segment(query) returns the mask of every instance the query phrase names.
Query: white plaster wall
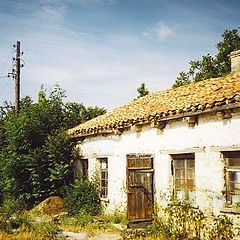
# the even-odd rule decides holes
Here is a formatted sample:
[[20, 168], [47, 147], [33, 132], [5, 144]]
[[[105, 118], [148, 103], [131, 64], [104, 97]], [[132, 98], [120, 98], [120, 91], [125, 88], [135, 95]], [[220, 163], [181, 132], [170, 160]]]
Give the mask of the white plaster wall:
[[217, 211], [221, 208], [224, 203], [224, 199], [222, 193], [224, 189], [224, 167], [220, 151], [232, 149], [240, 150], [240, 114], [236, 111], [231, 119], [223, 120], [215, 114], [209, 115], [201, 116], [197, 125], [192, 128], [188, 127], [187, 123], [181, 120], [173, 121], [169, 121], [164, 130], [160, 130], [147, 126], [143, 128], [141, 132], [135, 132], [133, 129], [125, 132], [119, 136], [109, 135], [105, 137], [101, 136], [88, 138], [83, 141], [80, 146], [80, 154], [84, 157], [89, 159], [89, 164], [90, 176], [96, 168], [96, 158], [103, 157], [108, 157], [109, 165], [109, 192], [107, 210], [111, 211], [116, 209], [124, 211], [126, 207], [127, 198], [126, 193], [126, 155], [132, 153], [138, 153], [153, 154], [154, 160], [154, 180], [155, 200], [162, 205], [166, 203], [168, 198], [171, 193], [172, 184], [171, 167], [171, 154], [182, 153], [195, 153], [195, 168], [197, 195], [197, 204], [202, 208]]
[[224, 204], [223, 189], [224, 191], [224, 164], [220, 152], [210, 152], [207, 150], [200, 153], [195, 153], [195, 168], [196, 190], [196, 203], [200, 208], [210, 212], [219, 213]]

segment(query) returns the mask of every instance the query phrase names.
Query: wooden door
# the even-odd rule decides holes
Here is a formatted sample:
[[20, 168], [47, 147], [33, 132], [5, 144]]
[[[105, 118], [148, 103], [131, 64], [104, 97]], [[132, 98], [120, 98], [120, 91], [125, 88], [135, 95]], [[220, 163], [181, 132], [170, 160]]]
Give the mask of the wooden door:
[[146, 222], [152, 222], [153, 206], [153, 159], [151, 155], [136, 154], [132, 154], [127, 156], [127, 189], [128, 199], [127, 197], [128, 203], [127, 214], [129, 223]]

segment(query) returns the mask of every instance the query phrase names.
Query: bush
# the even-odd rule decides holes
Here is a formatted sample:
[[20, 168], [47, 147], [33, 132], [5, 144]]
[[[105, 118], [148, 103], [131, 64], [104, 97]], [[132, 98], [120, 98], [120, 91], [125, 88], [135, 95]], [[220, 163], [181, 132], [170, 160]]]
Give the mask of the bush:
[[233, 239], [234, 237], [233, 224], [227, 216], [223, 215], [220, 215], [214, 218], [213, 223], [209, 231], [209, 236], [208, 234], [209, 240], [220, 240]]
[[3, 215], [7, 215], [5, 216], [10, 217], [12, 214], [20, 212], [25, 209], [25, 206], [22, 200], [16, 199], [14, 197], [6, 196], [5, 198], [4, 196], [3, 202], [0, 208], [0, 214]]
[[42, 222], [35, 224], [33, 228], [33, 232], [37, 235], [41, 237], [41, 239], [54, 239], [56, 235], [56, 234], [59, 230], [58, 226], [55, 223], [51, 222]]
[[68, 213], [72, 215], [76, 215], [80, 213], [83, 213], [91, 215], [96, 215], [101, 212], [101, 202], [97, 186], [94, 183], [87, 181], [83, 182], [78, 182], [75, 184], [68, 187], [66, 191], [66, 195], [64, 199], [65, 203], [65, 208], [68, 212]]
[[116, 210], [113, 214], [106, 214], [103, 216], [105, 221], [108, 222], [115, 224], [123, 223], [126, 222], [126, 215]]
[[91, 216], [83, 211], [83, 212], [78, 213], [76, 217], [77, 219], [77, 224], [81, 226], [82, 227], [84, 227], [92, 223], [93, 221], [92, 216]]
[[168, 204], [164, 211], [166, 216], [166, 220], [164, 224], [163, 225], [164, 234], [171, 239], [190, 239], [188, 238], [200, 239], [201, 235], [201, 232], [204, 226], [204, 225], [203, 221], [205, 217], [201, 210], [192, 207], [190, 203], [187, 201], [183, 201], [175, 200]]
[[24, 209], [24, 206], [20, 200], [17, 200], [13, 198], [7, 197], [6, 197], [3, 202], [2, 206], [0, 208], [0, 230], [8, 232], [14, 229], [16, 229], [24, 225], [27, 227], [28, 225], [29, 227], [30, 222], [28, 218], [22, 214], [22, 210]]
[[166, 208], [156, 211], [156, 216], [155, 216], [153, 224], [148, 227], [148, 234], [152, 236], [162, 236], [170, 240], [206, 240], [229, 240], [235, 237], [233, 224], [227, 216], [223, 215], [216, 216], [216, 217], [204, 215], [202, 211], [198, 208], [194, 208], [188, 201], [184, 201], [174, 200], [169, 203]]

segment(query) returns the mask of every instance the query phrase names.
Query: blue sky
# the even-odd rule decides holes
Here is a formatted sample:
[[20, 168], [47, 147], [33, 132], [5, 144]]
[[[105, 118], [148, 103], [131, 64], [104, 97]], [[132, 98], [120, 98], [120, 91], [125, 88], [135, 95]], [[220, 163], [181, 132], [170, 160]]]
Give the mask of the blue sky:
[[110, 110], [132, 100], [137, 95], [136, 88], [144, 81], [150, 91], [155, 91], [170, 88], [180, 71], [187, 70], [189, 61], [200, 58], [207, 53], [215, 54], [215, 45], [221, 38], [221, 34], [227, 29], [232, 29], [240, 27], [240, 0], [203, 0], [199, 1], [191, 0], [0, 0], [0, 103], [4, 100], [13, 101], [14, 85], [13, 80], [3, 77], [11, 70], [12, 46], [17, 40], [21, 41], [25, 66], [22, 70], [21, 81], [21, 96], [29, 95], [35, 100], [42, 84], [50, 90], [57, 82], [66, 92], [68, 101], [82, 102], [87, 105], [104, 107]]

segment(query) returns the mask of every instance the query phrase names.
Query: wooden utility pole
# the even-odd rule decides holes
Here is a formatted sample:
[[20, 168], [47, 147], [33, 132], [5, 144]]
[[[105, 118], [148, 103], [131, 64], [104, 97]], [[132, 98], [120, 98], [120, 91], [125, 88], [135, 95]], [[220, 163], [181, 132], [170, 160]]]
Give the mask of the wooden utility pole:
[[16, 66], [15, 83], [15, 109], [16, 113], [18, 113], [20, 108], [20, 67], [21, 69], [20, 60], [20, 41], [17, 41], [16, 48]]

